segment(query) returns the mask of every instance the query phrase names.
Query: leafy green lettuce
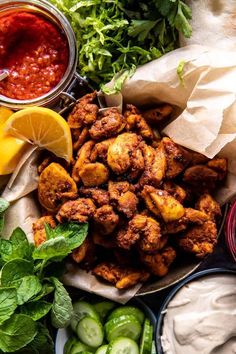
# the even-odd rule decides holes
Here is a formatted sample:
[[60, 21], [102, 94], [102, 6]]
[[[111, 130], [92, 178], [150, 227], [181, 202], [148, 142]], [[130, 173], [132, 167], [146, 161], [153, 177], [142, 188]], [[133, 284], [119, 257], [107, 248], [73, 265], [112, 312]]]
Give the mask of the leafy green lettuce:
[[[155, 59], [172, 50], [178, 46], [178, 31], [182, 32], [186, 37], [190, 37], [192, 32], [189, 22], [191, 18], [191, 12], [189, 7], [181, 0], [148, 0], [146, 1], [128, 0], [49, 0], [56, 6], [67, 16], [74, 30], [76, 37], [78, 49], [78, 70], [80, 74], [89, 78], [95, 88], [111, 80], [115, 74], [129, 70]], [[120, 77], [119, 84], [112, 90], [117, 92], [120, 88], [121, 79]], [[128, 77], [125, 74], [123, 81]]]

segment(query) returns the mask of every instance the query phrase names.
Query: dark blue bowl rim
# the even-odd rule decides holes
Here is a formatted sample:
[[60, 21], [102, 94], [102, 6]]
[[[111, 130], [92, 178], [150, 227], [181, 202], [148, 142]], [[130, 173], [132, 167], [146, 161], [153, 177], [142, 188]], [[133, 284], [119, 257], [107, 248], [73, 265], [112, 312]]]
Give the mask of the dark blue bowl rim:
[[164, 354], [162, 349], [161, 340], [161, 333], [163, 321], [165, 314], [162, 312], [165, 310], [169, 303], [176, 294], [180, 289], [183, 286], [193, 280], [206, 276], [210, 274], [231, 274], [236, 276], [236, 271], [225, 268], [213, 268], [205, 270], [193, 274], [179, 283], [178, 284], [167, 296], [158, 313], [157, 320], [155, 340], [156, 346], [157, 354]]

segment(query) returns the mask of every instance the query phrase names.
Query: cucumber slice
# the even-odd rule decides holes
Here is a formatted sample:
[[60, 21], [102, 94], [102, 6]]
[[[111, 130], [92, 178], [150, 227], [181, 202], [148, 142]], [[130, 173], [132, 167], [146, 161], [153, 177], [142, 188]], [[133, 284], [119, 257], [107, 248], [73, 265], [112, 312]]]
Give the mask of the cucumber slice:
[[101, 321], [104, 321], [109, 313], [116, 305], [114, 302], [108, 301], [104, 301], [94, 304], [94, 307], [97, 313], [99, 314]]
[[99, 347], [95, 353], [96, 354], [106, 354], [107, 352], [108, 345], [104, 345], [100, 347], [100, 349]]
[[109, 321], [105, 324], [105, 327], [106, 337], [108, 341], [109, 342], [113, 340], [118, 337], [128, 337], [136, 341], [139, 339], [142, 330], [140, 322], [137, 320], [135, 316], [131, 315], [126, 315], [115, 318], [114, 318]]
[[143, 324], [145, 317], [144, 313], [139, 309], [135, 307], [131, 306], [121, 306], [112, 311], [108, 318], [108, 321], [114, 318], [116, 318], [125, 315], [132, 315], [142, 324]]
[[87, 345], [77, 340], [78, 341], [75, 341], [70, 350], [68, 353], [69, 354], [76, 354], [80, 352], [84, 352], [83, 353], [86, 351], [93, 351], [90, 349], [92, 348]]
[[85, 344], [93, 348], [96, 348], [102, 345], [104, 337], [103, 327], [101, 323], [98, 320], [88, 316], [87, 316], [80, 320], [77, 326], [77, 334], [80, 340]]
[[145, 319], [143, 329], [140, 345], [140, 354], [150, 354], [152, 349], [153, 330], [153, 328], [149, 319]]
[[138, 346], [136, 342], [129, 338], [123, 337], [121, 337], [114, 340], [108, 345], [107, 354], [139, 354], [139, 350]]
[[151, 354], [157, 354], [156, 349], [155, 343], [156, 342], [152, 341], [152, 345]]
[[76, 338], [72, 337], [70, 337], [67, 341], [64, 346], [63, 353], [64, 354], [70, 354], [71, 352], [71, 350], [73, 346], [76, 342]]
[[86, 316], [92, 317], [93, 318], [99, 321], [99, 316], [98, 314], [92, 305], [84, 301], [79, 301], [73, 304], [73, 315], [70, 324], [73, 331], [76, 332], [76, 329], [79, 321]]

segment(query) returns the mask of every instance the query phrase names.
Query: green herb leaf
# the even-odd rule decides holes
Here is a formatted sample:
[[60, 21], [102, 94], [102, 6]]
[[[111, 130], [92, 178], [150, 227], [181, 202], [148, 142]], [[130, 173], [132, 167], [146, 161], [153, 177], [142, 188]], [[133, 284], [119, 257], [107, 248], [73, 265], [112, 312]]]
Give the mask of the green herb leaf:
[[67, 326], [69, 323], [71, 319], [73, 313], [73, 309], [71, 299], [68, 293], [61, 282], [56, 278], [52, 277], [51, 280], [55, 287], [54, 299], [52, 307], [51, 316], [52, 323], [54, 327], [58, 328], [62, 328]]
[[0, 242], [0, 254], [3, 261], [6, 262], [16, 259], [23, 259], [30, 260], [32, 257], [32, 247], [29, 243], [25, 233], [24, 232], [21, 228], [16, 228], [13, 232], [10, 238], [10, 240], [1, 239]]
[[52, 260], [56, 260], [54, 261], [60, 260], [68, 255], [71, 251], [71, 250], [64, 237], [63, 236], [59, 236], [59, 237], [47, 240], [34, 250], [33, 255], [33, 259], [38, 259], [47, 261]]
[[21, 259], [16, 259], [11, 261], [10, 261], [5, 264], [2, 269], [1, 276], [1, 285], [4, 286], [18, 286], [20, 280], [24, 277], [28, 275], [33, 275], [33, 266], [31, 262]]
[[40, 281], [38, 277], [33, 275], [28, 275], [30, 276], [26, 276], [21, 279], [20, 280], [17, 289], [17, 301], [18, 305], [22, 305], [23, 304], [32, 298], [36, 295], [42, 290], [42, 286]]
[[5, 321], [10, 318], [10, 317], [14, 312], [17, 307], [17, 303], [16, 290], [15, 288], [2, 288], [1, 286], [0, 291], [0, 324], [1, 324]]
[[158, 21], [144, 20], [132, 20], [128, 30], [128, 34], [132, 37], [137, 37], [138, 41], [143, 42], [148, 36], [151, 30], [154, 28]]
[[115, 94], [121, 91], [122, 87], [124, 83], [128, 78], [132, 77], [135, 72], [136, 68], [134, 65], [133, 68], [129, 70], [124, 70], [126, 71], [121, 72], [114, 77], [112, 87], [109, 87], [105, 85], [102, 86], [101, 89], [104, 93], [108, 95]]
[[37, 321], [47, 315], [50, 310], [51, 310], [52, 306], [52, 304], [48, 302], [44, 301], [39, 301], [35, 302], [30, 302], [21, 307], [20, 312], [27, 315], [35, 321]]
[[25, 315], [21, 314], [16, 314], [11, 316], [11, 318], [3, 323], [0, 327], [0, 349], [4, 352], [14, 352], [22, 348], [32, 341], [35, 337], [37, 333], [37, 327], [35, 322], [29, 317]]
[[38, 295], [34, 297], [29, 301], [32, 302], [36, 302], [40, 300], [48, 295], [54, 291], [54, 286], [53, 286], [49, 284], [44, 284], [43, 283], [42, 288]]
[[183, 33], [186, 38], [190, 38], [192, 33], [192, 29], [188, 21], [189, 16], [188, 18], [186, 17], [186, 13], [188, 17], [189, 15], [189, 12], [185, 9], [187, 8], [185, 4], [181, 1], [178, 6], [177, 15], [176, 13], [175, 21], [175, 25], [177, 29]]
[[4, 214], [5, 212], [8, 208], [10, 204], [9, 203], [9, 202], [2, 198], [0, 198], [0, 234], [2, 233], [4, 226]]

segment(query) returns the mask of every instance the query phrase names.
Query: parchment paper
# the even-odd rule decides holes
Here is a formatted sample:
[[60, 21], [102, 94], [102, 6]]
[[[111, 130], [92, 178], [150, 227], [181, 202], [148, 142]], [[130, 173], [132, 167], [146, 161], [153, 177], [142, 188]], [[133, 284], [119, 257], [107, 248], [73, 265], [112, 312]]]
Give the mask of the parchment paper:
[[[164, 129], [163, 133], [169, 136], [176, 142], [186, 147], [199, 152], [211, 158], [218, 154], [227, 157], [229, 161], [229, 175], [224, 187], [217, 192], [217, 198], [220, 203], [224, 203], [236, 194], [236, 59], [236, 52], [223, 52], [205, 47], [195, 45], [176, 50], [158, 59], [139, 68], [131, 79], [126, 82], [123, 88], [122, 93], [114, 96], [105, 97], [106, 105], [121, 107], [122, 101], [134, 104], [138, 106], [154, 104], [161, 102], [166, 102], [175, 105], [175, 119]], [[113, 287], [97, 280], [94, 276], [70, 265], [64, 279], [65, 283], [115, 300], [124, 303], [134, 296], [141, 285], [127, 291], [119, 291]], [[34, 176], [31, 184], [25, 168], [25, 175], [20, 173], [14, 180], [14, 192], [18, 191], [18, 183], [23, 191], [37, 187]], [[178, 63], [183, 60], [185, 61], [183, 80], [184, 84], [180, 82], [177, 72]], [[19, 205], [19, 209], [32, 203], [24, 199]], [[22, 193], [10, 194], [10, 200], [26, 194]], [[20, 215], [15, 206], [15, 215]], [[26, 189], [22, 188], [22, 181], [24, 181]], [[34, 215], [27, 216], [28, 222]], [[30, 238], [30, 231], [27, 232]]]

